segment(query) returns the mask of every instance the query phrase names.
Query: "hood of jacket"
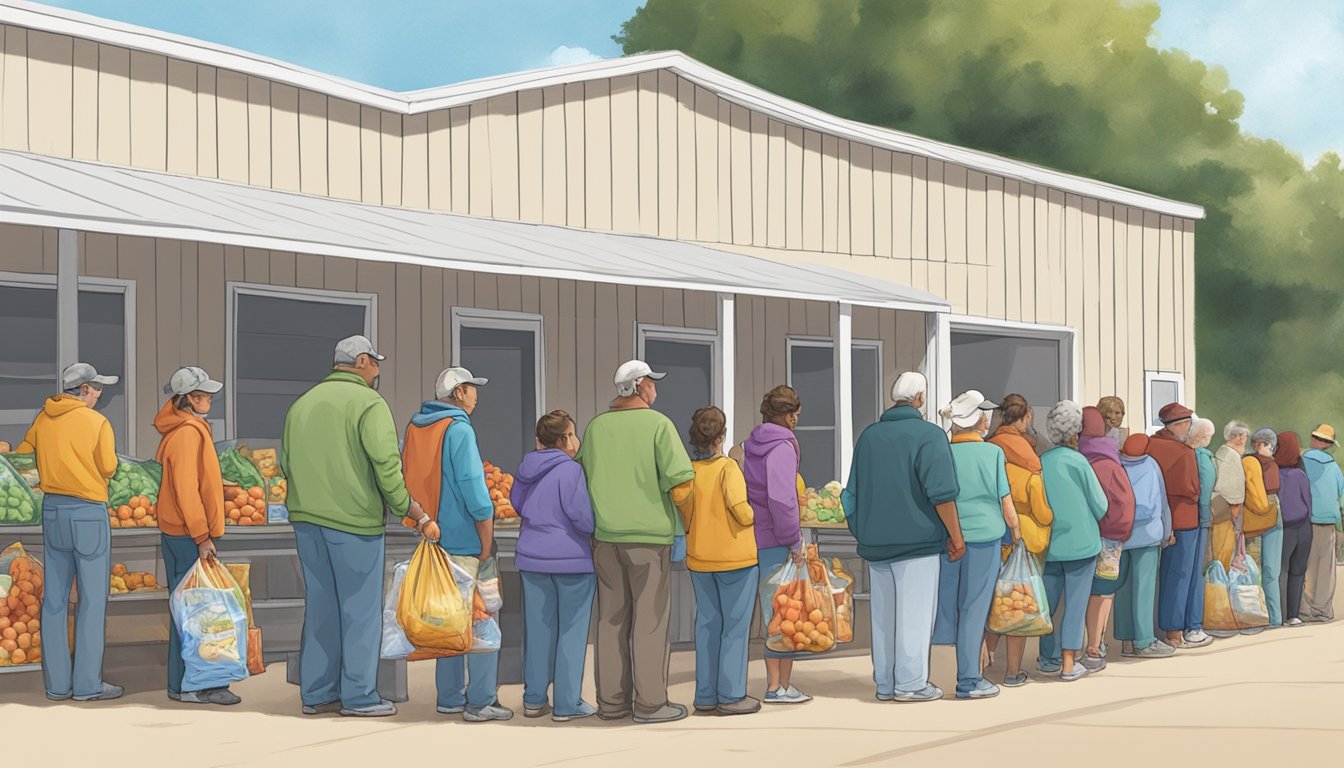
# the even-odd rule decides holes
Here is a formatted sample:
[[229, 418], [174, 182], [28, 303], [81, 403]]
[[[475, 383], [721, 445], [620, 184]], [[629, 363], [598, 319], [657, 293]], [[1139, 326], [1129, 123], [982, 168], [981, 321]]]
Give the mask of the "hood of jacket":
[[1088, 459], [1089, 463], [1095, 464], [1100, 461], [1120, 462], [1120, 454], [1116, 442], [1103, 434], [1097, 435], [1082, 435], [1079, 440], [1079, 451]]
[[191, 412], [182, 410], [176, 408], [171, 398], [162, 407], [153, 420], [152, 424], [161, 435], [166, 435], [184, 425], [199, 431], [208, 442], [213, 442], [209, 422]]
[[528, 484], [534, 484], [542, 480], [555, 468], [573, 460], [562, 450], [555, 448], [550, 448], [535, 451], [526, 455], [523, 459], [516, 473], [517, 480]]
[[1250, 454], [1260, 465], [1262, 469], [1264, 482], [1267, 493], [1271, 495], [1276, 494], [1281, 490], [1281, 480], [1279, 470], [1279, 466], [1272, 457], [1266, 457], [1257, 453]]
[[1018, 427], [1005, 425], [1000, 427], [990, 440], [1004, 451], [1007, 463], [1023, 468], [1035, 474], [1041, 473], [1042, 467], [1040, 460], [1033, 447], [1031, 439]]
[[82, 408], [88, 407], [85, 402], [74, 396], [65, 394], [60, 394], [51, 397], [46, 400], [43, 407], [43, 411], [48, 417], [55, 419]]
[[463, 421], [470, 425], [470, 416], [458, 406], [435, 400], [423, 402], [420, 412], [412, 416], [411, 423], [419, 427], [425, 427], [446, 418]]
[[1081, 436], [1086, 437], [1100, 437], [1105, 435], [1106, 430], [1106, 426], [1104, 418], [1099, 409], [1089, 406], [1082, 409], [1083, 421]]
[[782, 444], [786, 443], [792, 445], [795, 450], [795, 456], [801, 454], [796, 436], [792, 430], [771, 422], [767, 422], [759, 425], [754, 429], [745, 443], [743, 448], [745, 456], [757, 459], [762, 459], [772, 450]]
[[1298, 435], [1293, 432], [1282, 432], [1278, 434], [1277, 446], [1274, 456], [1275, 463], [1282, 468], [1297, 467], [1302, 457]]
[[1310, 461], [1317, 464], [1324, 465], [1335, 463], [1335, 458], [1328, 453], [1319, 449], [1313, 448], [1305, 452], [1302, 457], [1304, 462]]

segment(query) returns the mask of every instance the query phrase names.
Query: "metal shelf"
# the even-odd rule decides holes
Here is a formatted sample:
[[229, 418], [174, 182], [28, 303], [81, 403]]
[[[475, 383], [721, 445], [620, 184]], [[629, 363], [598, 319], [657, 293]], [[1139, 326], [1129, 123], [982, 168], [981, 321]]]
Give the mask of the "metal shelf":
[[166, 601], [169, 597], [169, 592], [165, 589], [158, 589], [154, 590], [144, 590], [132, 591], [124, 593], [109, 594], [109, 602], [133, 602], [156, 601]]
[[40, 672], [42, 668], [41, 663], [25, 664], [20, 665], [0, 666], [0, 674], [22, 673], [31, 672]]

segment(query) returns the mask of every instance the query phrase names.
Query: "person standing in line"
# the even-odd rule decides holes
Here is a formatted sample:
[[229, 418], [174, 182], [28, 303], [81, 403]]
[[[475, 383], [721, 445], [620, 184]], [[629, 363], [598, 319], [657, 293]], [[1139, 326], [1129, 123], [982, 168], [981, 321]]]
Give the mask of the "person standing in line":
[[[162, 437], [156, 456], [163, 469], [160, 491], [156, 508], [166, 575], [165, 586], [170, 595], [199, 560], [217, 559], [214, 541], [224, 535], [223, 480], [208, 418], [214, 396], [222, 390], [223, 384], [213, 380], [199, 367], [190, 366], [177, 369], [164, 389], [169, 398], [152, 422]], [[226, 686], [185, 692], [181, 687], [185, 672], [179, 629], [170, 613], [167, 695], [171, 701], [235, 706], [242, 700]]]
[[[16, 451], [35, 454], [42, 497], [42, 536], [46, 579], [39, 625], [43, 675], [47, 699], [86, 701], [118, 699], [123, 693], [123, 688], [102, 680], [106, 606], [109, 592], [111, 530], [107, 512], [108, 482], [118, 467], [113, 430], [106, 417], [94, 410], [106, 387], [118, 383], [118, 377], [100, 375], [90, 363], [75, 363], [62, 370], [61, 392], [47, 399]], [[79, 590], [74, 626], [75, 647], [73, 660], [67, 628], [71, 588], [77, 583]]]
[[1303, 590], [1303, 602], [1299, 617], [1306, 622], [1328, 622], [1334, 619], [1333, 602], [1336, 586], [1336, 528], [1341, 518], [1341, 510], [1344, 506], [1344, 473], [1330, 454], [1338, 445], [1334, 428], [1328, 424], [1319, 424], [1311, 434], [1310, 448], [1304, 455], [1304, 466], [1311, 484], [1312, 500], [1311, 514], [1312, 538]]
[[[580, 447], [572, 417], [560, 409], [546, 414], [537, 423], [535, 431], [538, 449], [522, 460], [510, 498], [522, 522], [516, 546], [515, 564], [521, 575], [524, 604], [524, 717], [540, 718], [551, 708], [553, 722], [566, 722], [595, 715], [597, 710], [581, 696], [596, 581], [592, 558], [592, 536], [596, 526], [583, 468], [573, 459]], [[554, 707], [547, 707], [547, 688], [552, 688]]]
[[[471, 416], [479, 401], [479, 392], [489, 379], [475, 377], [468, 369], [455, 367], [442, 371], [435, 380], [435, 399], [424, 402], [407, 427], [404, 457], [409, 489], [432, 505], [440, 533], [438, 544], [453, 558], [483, 563], [494, 555], [494, 509], [485, 480], [484, 469]], [[436, 660], [437, 713], [449, 715], [461, 713], [465, 722], [508, 721], [515, 713], [498, 703], [498, 651], [443, 657]]]
[[892, 394], [894, 405], [860, 435], [842, 500], [847, 526], [857, 542], [857, 553], [868, 563], [872, 614], [872, 654], [877, 700], [913, 703], [942, 699], [943, 691], [929, 682], [929, 656], [937, 606], [940, 554], [955, 562], [967, 553], [955, 501], [960, 491], [949, 441], [942, 429], [924, 419], [921, 411], [926, 401], [927, 380], [919, 372], [904, 372], [896, 379]]
[[[743, 467], [750, 505], [755, 515], [754, 534], [758, 549], [759, 578], [762, 586], [790, 559], [801, 565], [804, 560], [799, 502], [800, 447], [794, 433], [803, 406], [794, 389], [782, 384], [766, 393], [760, 407], [762, 423], [755, 428], [743, 446]], [[793, 657], [766, 647], [764, 651], [767, 680], [764, 704], [800, 704], [812, 699], [792, 684]], [[763, 591], [760, 603], [762, 628], [768, 627], [775, 610]]]
[[1173, 542], [1171, 514], [1163, 476], [1159, 465], [1148, 453], [1149, 436], [1135, 433], [1127, 438], [1121, 459], [1135, 497], [1135, 515], [1133, 529], [1122, 554], [1120, 579], [1115, 601], [1115, 637], [1122, 642], [1122, 656], [1139, 658], [1161, 658], [1173, 655], [1176, 649], [1157, 637], [1154, 630], [1154, 619], [1156, 611], [1159, 563], [1162, 548]]
[[[1135, 496], [1113, 440], [1105, 435], [1105, 423], [1100, 410], [1089, 407], [1083, 409], [1083, 430], [1079, 442], [1079, 450], [1091, 466], [1106, 495], [1108, 509], [1098, 524], [1101, 539], [1117, 543], [1123, 560], [1123, 543], [1129, 539], [1133, 529], [1135, 512]], [[1106, 667], [1106, 655], [1102, 650], [1105, 643], [1106, 628], [1110, 618], [1114, 596], [1120, 585], [1118, 573], [1116, 579], [1107, 579], [1094, 575], [1087, 611], [1087, 650], [1080, 662], [1092, 672], [1100, 671]]]
[[1224, 568], [1228, 568], [1235, 551], [1237, 534], [1241, 529], [1243, 508], [1246, 498], [1247, 480], [1242, 459], [1251, 432], [1243, 421], [1233, 420], [1224, 427], [1224, 443], [1214, 455], [1216, 476], [1210, 507], [1212, 524], [1210, 532], [1210, 558], [1221, 562]]
[[[1043, 480], [1040, 457], [1035, 450], [1036, 435], [1033, 425], [1033, 410], [1021, 394], [1009, 394], [1000, 407], [1000, 425], [989, 442], [1001, 448], [1005, 453], [1007, 474], [1024, 547], [1036, 560], [1038, 567], [1043, 569], [1054, 517], [1048, 502]], [[1006, 671], [1003, 683], [1005, 687], [1019, 687], [1029, 682], [1029, 675], [1021, 669], [1027, 637], [1006, 637], [1007, 651]], [[981, 667], [988, 668], [992, 663], [992, 654], [996, 650], [999, 636], [987, 631], [985, 656]], [[1005, 536], [1002, 555], [1006, 561], [1014, 542]]]
[[[1257, 560], [1260, 568], [1269, 622], [1268, 626], [1242, 630], [1242, 634], [1257, 634], [1267, 628], [1279, 628], [1282, 623], [1279, 582], [1282, 553], [1282, 526], [1278, 497], [1281, 486], [1281, 478], [1278, 465], [1274, 462], [1274, 452], [1277, 446], [1277, 433], [1267, 427], [1254, 432], [1251, 441], [1252, 453], [1243, 459], [1248, 481], [1244, 534], [1248, 548], [1254, 539], [1259, 538], [1259, 553]], [[1253, 489], [1252, 477], [1259, 481]]]
[[1166, 634], [1166, 642], [1174, 648], [1191, 648], [1206, 645], [1213, 641], [1206, 636], [1202, 641], [1186, 640], [1188, 610], [1192, 580], [1202, 580], [1201, 554], [1198, 549], [1199, 523], [1198, 515], [1199, 485], [1198, 463], [1194, 450], [1184, 441], [1192, 424], [1193, 412], [1182, 404], [1171, 403], [1159, 409], [1159, 417], [1164, 427], [1150, 438], [1148, 451], [1161, 467], [1172, 517], [1175, 542], [1163, 550], [1159, 586], [1159, 625]]
[[696, 477], [690, 502], [680, 508], [687, 533], [687, 563], [695, 596], [696, 712], [724, 715], [753, 714], [761, 709], [761, 700], [747, 696], [749, 645], [753, 608], [759, 584], [753, 510], [749, 503], [746, 482], [741, 468], [721, 452], [726, 435], [726, 415], [715, 406], [696, 410], [688, 431]]
[[691, 499], [695, 472], [677, 429], [667, 417], [652, 408], [657, 396], [656, 382], [667, 374], [653, 372], [644, 361], [634, 360], [622, 364], [613, 376], [618, 395], [608, 410], [590, 421], [576, 459], [585, 470], [595, 517], [594, 565], [598, 581], [598, 617], [595, 651], [598, 716], [605, 721], [631, 717], [638, 724], [668, 723], [687, 717], [687, 707], [668, 701], [670, 578], [672, 546], [679, 526], [677, 510]]
[[1299, 617], [1312, 535], [1310, 520], [1312, 498], [1310, 481], [1305, 471], [1298, 436], [1293, 432], [1280, 432], [1274, 457], [1279, 468], [1281, 487], [1279, 495], [1281, 525], [1283, 529], [1283, 546], [1280, 575], [1280, 604], [1284, 626], [1300, 626], [1303, 622]]
[[945, 552], [941, 557], [936, 618], [933, 644], [955, 646], [957, 659], [956, 697], [960, 699], [982, 699], [997, 696], [1000, 689], [985, 679], [980, 665], [986, 625], [1001, 558], [1001, 540], [1009, 534], [1015, 542], [1021, 534], [1008, 480], [1003, 449], [983, 440], [989, 428], [990, 414], [998, 406], [971, 389], [955, 398], [939, 415], [952, 423], [952, 452], [958, 484], [957, 511], [966, 550], [965, 556], [954, 561]]
[[1203, 631], [1204, 601], [1204, 580], [1200, 577], [1209, 559], [1212, 518], [1212, 500], [1217, 478], [1217, 468], [1214, 455], [1208, 448], [1216, 428], [1212, 420], [1195, 418], [1186, 439], [1195, 451], [1200, 484], [1199, 507], [1199, 538], [1197, 543], [1198, 567], [1197, 577], [1191, 580], [1191, 589], [1187, 605], [1186, 629], [1183, 633], [1183, 640], [1194, 645], [1201, 643], [1209, 636]]
[[1126, 408], [1122, 399], [1117, 396], [1107, 396], [1101, 398], [1096, 406], [1104, 418], [1105, 436], [1116, 443], [1118, 453], [1121, 449], [1126, 438], [1122, 426], [1126, 413]]
[[1088, 461], [1077, 449], [1083, 425], [1083, 410], [1073, 401], [1062, 401], [1049, 411], [1047, 427], [1049, 439], [1055, 446], [1042, 457], [1044, 481], [1055, 518], [1043, 576], [1048, 606], [1057, 618], [1053, 634], [1040, 637], [1039, 671], [1044, 674], [1059, 673], [1065, 683], [1080, 680], [1091, 671], [1078, 657], [1085, 648], [1087, 609], [1098, 556], [1101, 550], [1101, 537], [1098, 523], [1108, 511], [1108, 501], [1105, 491]]
[[280, 464], [289, 482], [287, 504], [305, 587], [304, 614], [299, 665], [302, 711], [306, 716], [337, 712], [348, 717], [384, 717], [396, 714], [395, 704], [380, 697], [377, 688], [384, 578], [384, 536], [387, 508], [398, 518], [410, 517], [424, 536], [431, 532], [431, 518], [409, 494], [405, 484], [396, 428], [388, 403], [378, 394], [382, 357], [365, 336], [351, 336], [336, 343], [332, 372], [293, 402], [284, 424]]

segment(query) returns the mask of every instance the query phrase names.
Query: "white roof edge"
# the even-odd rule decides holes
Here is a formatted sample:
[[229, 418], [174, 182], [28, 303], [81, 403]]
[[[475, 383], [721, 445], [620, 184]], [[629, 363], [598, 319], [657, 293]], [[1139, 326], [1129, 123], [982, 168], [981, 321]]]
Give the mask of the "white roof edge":
[[741, 81], [676, 51], [650, 53], [478, 79], [450, 85], [402, 93], [354, 82], [244, 51], [186, 37], [22, 0], [0, 0], [0, 22], [159, 54], [231, 70], [406, 115], [443, 109], [521, 90], [668, 69], [740, 105], [786, 122], [886, 149], [946, 161], [991, 174], [1185, 219], [1204, 219], [1203, 207], [987, 153], [837, 117]]

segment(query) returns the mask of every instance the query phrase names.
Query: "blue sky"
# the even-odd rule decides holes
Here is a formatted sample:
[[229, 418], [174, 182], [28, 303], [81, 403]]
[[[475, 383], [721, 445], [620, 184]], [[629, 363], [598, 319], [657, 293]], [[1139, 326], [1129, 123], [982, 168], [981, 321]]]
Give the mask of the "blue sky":
[[[611, 36], [644, 0], [495, 0], [491, 3], [453, 0], [47, 0], [50, 4], [236, 47], [350, 79], [398, 90], [413, 90], [485, 76], [621, 54]], [[1233, 85], [1247, 96], [1242, 126], [1260, 136], [1279, 139], [1311, 161], [1326, 149], [1344, 152], [1344, 33], [1344, 0], [1165, 0], [1155, 42], [1162, 48], [1182, 48], [1200, 59], [1227, 67]]]

